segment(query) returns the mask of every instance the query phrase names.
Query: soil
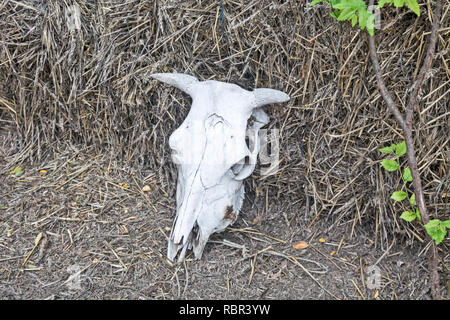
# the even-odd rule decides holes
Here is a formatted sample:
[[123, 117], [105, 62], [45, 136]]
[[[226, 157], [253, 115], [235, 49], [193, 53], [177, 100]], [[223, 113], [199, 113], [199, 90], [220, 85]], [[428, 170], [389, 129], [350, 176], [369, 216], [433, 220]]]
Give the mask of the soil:
[[[201, 260], [196, 260], [189, 254], [184, 264], [170, 267], [165, 260], [167, 240], [175, 213], [175, 200], [172, 187], [165, 186], [153, 171], [129, 168], [123, 163], [115, 163], [111, 154], [97, 154], [81, 148], [62, 151], [59, 156], [38, 165], [23, 163], [23, 175], [1, 174], [0, 179], [0, 295], [3, 299], [430, 299], [426, 254], [428, 246], [426, 242], [407, 238], [398, 232], [384, 248], [376, 238], [376, 226], [370, 221], [359, 221], [356, 217], [346, 221], [308, 215], [307, 204], [301, 199], [286, 212], [284, 200], [269, 188], [267, 192], [255, 192], [248, 183], [243, 209], [236, 223], [225, 231], [211, 237]], [[292, 246], [301, 241], [306, 241], [307, 248], [296, 249]], [[8, 144], [3, 143], [2, 155], [8, 154]], [[0, 165], [5, 170], [4, 156]], [[5, 134], [0, 139], [7, 140]]]

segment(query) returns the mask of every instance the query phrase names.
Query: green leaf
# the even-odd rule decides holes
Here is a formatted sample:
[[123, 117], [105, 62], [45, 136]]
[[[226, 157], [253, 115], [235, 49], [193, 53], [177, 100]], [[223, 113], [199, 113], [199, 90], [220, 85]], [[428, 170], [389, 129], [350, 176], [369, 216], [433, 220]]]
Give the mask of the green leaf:
[[390, 198], [396, 201], [401, 201], [407, 198], [407, 193], [403, 191], [397, 191], [393, 192], [393, 193]]
[[309, 6], [313, 6], [319, 3], [325, 1], [323, 0], [313, 0], [309, 5]]
[[432, 230], [437, 229], [441, 222], [439, 219], [432, 219], [434, 220], [430, 220], [425, 226], [425, 227], [427, 230], [428, 233], [428, 230]]
[[372, 36], [374, 35], [375, 21], [375, 15], [371, 13], [370, 12], [368, 18], [367, 23], [367, 27], [366, 27], [369, 34]]
[[417, 207], [415, 210], [417, 219], [421, 222], [422, 221], [419, 209]]
[[413, 181], [413, 178], [412, 177], [410, 168], [406, 168], [403, 173], [402, 178], [404, 182], [409, 182]]
[[390, 172], [392, 172], [398, 169], [399, 167], [399, 165], [397, 161], [388, 159], [385, 159], [381, 161], [381, 164], [383, 168]]
[[[363, 31], [366, 27], [369, 33], [369, 34], [373, 35], [374, 23], [375, 19], [373, 15], [367, 11], [366, 3], [362, 0], [326, 0], [331, 6], [335, 10], [329, 14], [335, 18], [339, 21], [343, 21], [350, 20], [354, 27], [359, 21], [359, 25]], [[315, 3], [315, 0], [314, 1], [311, 3]], [[356, 16], [356, 11], [358, 13]]]
[[444, 232], [438, 233], [434, 236], [432, 237], [435, 241], [436, 245], [439, 245], [445, 238], [447, 232], [446, 231]]
[[17, 177], [21, 177], [19, 176], [23, 175], [24, 171], [18, 171], [20, 172], [16, 172], [15, 175]]
[[405, 141], [402, 141], [402, 142], [396, 145], [395, 146], [395, 152], [397, 156], [401, 156], [405, 154], [406, 152], [406, 145]]
[[380, 0], [378, 3], [378, 7], [381, 8], [386, 4], [393, 4], [393, 0]]
[[359, 26], [360, 26], [362, 30], [364, 30], [367, 24], [368, 17], [369, 13], [367, 12], [366, 8], [365, 8], [358, 10], [359, 22]]
[[353, 16], [351, 18], [352, 27], [354, 27], [356, 24], [358, 19], [356, 14], [353, 14]]
[[411, 10], [418, 16], [420, 16], [420, 7], [417, 1], [418, 0], [405, 0], [406, 6]]
[[401, 214], [400, 218], [406, 221], [411, 222], [415, 220], [416, 218], [416, 213], [413, 211], [405, 211]]
[[332, 11], [331, 13], [330, 11], [330, 16], [336, 19], [338, 18], [339, 12], [340, 11]]
[[0, 205], [0, 210], [5, 210], [9, 207], [6, 205], [2, 205], [1, 207]]
[[437, 244], [441, 243], [444, 239], [446, 235], [447, 232], [446, 227], [439, 219], [434, 219], [430, 221], [424, 226], [427, 232], [435, 242]]
[[447, 228], [449, 228], [450, 230], [450, 220], [445, 220], [447, 221], [443, 221], [442, 224], [443, 225]]
[[343, 0], [343, 1], [332, 3], [332, 8], [340, 10], [343, 10], [349, 7], [350, 7], [349, 2], [348, 0]]
[[339, 21], [343, 21], [348, 20], [350, 19], [352, 15], [354, 15], [355, 10], [352, 8], [347, 8], [343, 10], [342, 10], [339, 15], [337, 19]]
[[410, 205], [412, 206], [416, 206], [415, 195], [414, 193], [413, 193], [410, 198], [409, 201]]
[[394, 6], [398, 8], [403, 7], [404, 3], [404, 0], [394, 0], [393, 3], [394, 1]]
[[392, 145], [388, 147], [384, 147], [378, 150], [378, 151], [382, 153], [387, 154], [393, 153], [395, 149], [395, 145], [393, 143]]
[[23, 168], [19, 166], [17, 167], [16, 167], [12, 170], [7, 173], [9, 175], [13, 174], [17, 176], [18, 173], [20, 177], [21, 174], [23, 174]]

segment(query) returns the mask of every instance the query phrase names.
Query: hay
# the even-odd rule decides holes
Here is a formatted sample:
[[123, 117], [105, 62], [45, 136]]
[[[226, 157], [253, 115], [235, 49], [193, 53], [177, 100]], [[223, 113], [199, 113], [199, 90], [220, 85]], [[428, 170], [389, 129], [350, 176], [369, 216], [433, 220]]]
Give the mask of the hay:
[[[157, 173], [161, 188], [173, 196], [175, 171], [169, 156], [167, 139], [189, 111], [189, 98], [175, 89], [160, 86], [148, 76], [155, 72], [180, 72], [194, 75], [203, 80], [212, 79], [237, 83], [246, 88], [268, 87], [285, 91], [292, 97], [287, 106], [265, 107], [272, 118], [268, 128], [280, 128], [280, 171], [263, 179], [256, 172], [246, 186], [257, 196], [263, 194], [272, 203], [281, 203], [287, 224], [292, 223], [299, 214], [294, 206], [304, 204], [302, 214], [314, 224], [318, 219], [332, 219], [331, 228], [344, 224], [373, 224], [374, 232], [382, 247], [387, 247], [386, 239], [392, 231], [404, 230], [411, 240], [422, 233], [397, 218], [403, 209], [389, 200], [390, 192], [401, 187], [399, 175], [385, 173], [379, 165], [381, 158], [378, 148], [402, 140], [400, 130], [387, 109], [377, 90], [364, 33], [331, 19], [325, 6], [310, 8], [305, 1], [201, 1], [111, 0], [23, 1], [1, 0], [0, 8], [0, 128], [10, 130], [9, 138], [15, 145], [14, 152], [4, 155], [3, 173], [23, 162], [44, 162], [64, 152], [89, 147], [102, 154], [108, 154], [137, 170], [147, 168]], [[449, 54], [449, 2], [444, 7], [435, 59], [422, 93], [417, 114], [415, 136], [420, 169], [430, 212], [435, 217], [445, 219], [449, 214], [449, 89], [450, 85]], [[379, 54], [386, 82], [401, 104], [424, 57], [430, 22], [423, 6], [421, 18], [395, 9], [384, 10], [382, 30], [378, 30]]]

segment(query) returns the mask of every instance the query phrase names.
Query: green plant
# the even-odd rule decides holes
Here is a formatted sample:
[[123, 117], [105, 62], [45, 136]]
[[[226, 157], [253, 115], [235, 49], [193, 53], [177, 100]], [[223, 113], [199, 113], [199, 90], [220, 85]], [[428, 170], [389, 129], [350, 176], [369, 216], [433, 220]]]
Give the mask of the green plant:
[[[354, 27], [357, 23], [362, 30], [366, 29], [371, 36], [374, 36], [375, 18], [373, 13], [368, 10], [366, 3], [362, 0], [313, 0], [308, 6], [313, 6], [324, 1], [334, 10], [329, 14], [339, 21], [351, 21], [352, 27]], [[378, 7], [381, 8], [386, 4], [392, 5], [398, 8], [404, 7], [405, 5], [418, 16], [420, 16], [420, 8], [417, 0], [378, 0]]]
[[437, 244], [441, 243], [445, 237], [447, 233], [447, 229], [450, 229], [450, 220], [442, 221], [438, 219], [434, 219], [430, 221], [425, 225], [425, 228], [427, 232]]
[[[408, 199], [409, 205], [409, 210], [403, 211], [400, 218], [408, 222], [412, 222], [417, 219], [419, 222], [423, 222], [415, 199], [415, 195], [413, 192], [410, 196], [407, 189], [407, 182], [411, 183], [413, 180], [410, 168], [408, 167], [403, 170], [402, 177], [403, 184], [402, 189], [393, 192], [390, 198], [397, 202], [402, 202], [406, 199]], [[383, 159], [380, 164], [386, 171], [390, 172], [401, 171], [401, 167], [398, 159], [406, 153], [406, 144], [403, 140], [400, 144], [393, 144], [390, 146], [379, 149], [380, 152], [384, 154], [391, 154], [395, 155], [395, 159]], [[435, 242], [437, 244], [441, 243], [445, 237], [447, 232], [446, 228], [450, 228], [450, 220], [442, 221], [438, 219], [434, 219], [424, 225], [426, 231]]]
[[[435, 53], [439, 30], [443, 1], [437, 0], [435, 5], [426, 55], [416, 79], [413, 79], [411, 87], [405, 94], [409, 94], [409, 101], [405, 103], [406, 111], [404, 116], [397, 106], [393, 96], [386, 86], [383, 77], [383, 71], [377, 56], [377, 50], [374, 33], [374, 16], [367, 9], [365, 2], [358, 0], [313, 0], [310, 4], [311, 6], [322, 2], [328, 3], [334, 11], [330, 14], [338, 20], [350, 20], [354, 27], [359, 20], [359, 27], [368, 31], [369, 35], [368, 40], [370, 57], [372, 62], [379, 92], [386, 104], [388, 109], [394, 116], [396, 121], [402, 129], [405, 140], [406, 152], [409, 170], [403, 174], [407, 180], [410, 173], [414, 190], [414, 202], [409, 198], [411, 207], [418, 206], [404, 214], [402, 218], [411, 219], [422, 219], [426, 229], [430, 230], [431, 234], [427, 232], [433, 240], [429, 256], [429, 267], [431, 291], [433, 299], [440, 300], [440, 288], [438, 268], [438, 252], [436, 241], [445, 236], [444, 232], [448, 226], [447, 222], [429, 224], [430, 220], [426, 204], [414, 146], [413, 129], [414, 112], [417, 108], [419, 92], [425, 80], [425, 76], [429, 70]], [[378, 8], [382, 8], [386, 4], [402, 7], [406, 5], [418, 16], [420, 16], [420, 8], [417, 0], [378, 0]], [[388, 170], [395, 171], [400, 165], [394, 160], [384, 162]], [[398, 148], [391, 146], [392, 150], [401, 153], [402, 145]], [[431, 21], [431, 7], [427, 4], [428, 13]], [[405, 193], [397, 193], [394, 197], [404, 197]], [[370, 10], [375, 0], [369, 0]]]
[[339, 21], [351, 21], [352, 27], [354, 27], [358, 23], [361, 29], [363, 30], [366, 28], [370, 35], [374, 35], [374, 24], [375, 18], [372, 13], [368, 12], [366, 4], [363, 0], [315, 0], [310, 3], [310, 7], [321, 2], [325, 2], [329, 4], [334, 10], [329, 14]]
[[420, 8], [418, 3], [417, 0], [380, 0], [378, 3], [378, 7], [381, 8], [386, 4], [394, 5], [395, 7], [400, 8], [404, 6], [405, 5], [411, 10], [418, 16], [420, 16]]

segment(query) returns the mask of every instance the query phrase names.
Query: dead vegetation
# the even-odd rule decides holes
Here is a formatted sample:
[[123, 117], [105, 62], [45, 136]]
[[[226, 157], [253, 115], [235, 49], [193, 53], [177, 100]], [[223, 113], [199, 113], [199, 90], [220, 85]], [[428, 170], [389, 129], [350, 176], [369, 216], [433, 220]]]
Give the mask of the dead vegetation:
[[[310, 8], [304, 1], [105, 1], [0, 0], [0, 182], [4, 186], [0, 192], [0, 267], [3, 291], [10, 297], [27, 297], [25, 279], [38, 279], [49, 289], [35, 297], [148, 298], [200, 297], [311, 298], [369, 298], [364, 286], [363, 265], [396, 258], [403, 247], [415, 248], [417, 255], [409, 255], [410, 274], [401, 274], [395, 263], [382, 266], [386, 276], [380, 298], [424, 298], [426, 285], [420, 281], [427, 248], [422, 229], [399, 219], [402, 208], [388, 199], [392, 191], [401, 187], [401, 178], [381, 169], [379, 148], [402, 140], [399, 128], [377, 90], [366, 41], [359, 31], [331, 20], [325, 7]], [[281, 90], [292, 96], [287, 106], [265, 107], [271, 118], [268, 128], [280, 128], [280, 169], [276, 174], [263, 178], [256, 171], [247, 183], [248, 194], [244, 203], [244, 215], [234, 230], [213, 239], [219, 249], [212, 245], [200, 264], [189, 263], [175, 272], [164, 264], [166, 238], [174, 213], [175, 169], [170, 159], [167, 139], [189, 111], [189, 99], [175, 89], [162, 86], [148, 76], [156, 72], [183, 72], [205, 79], [235, 82], [246, 88], [267, 87]], [[449, 2], [444, 3], [434, 62], [420, 92], [415, 134], [418, 163], [430, 216], [442, 219], [449, 218], [449, 131], [450, 109]], [[423, 61], [430, 21], [424, 4], [420, 18], [396, 9], [383, 10], [382, 25], [377, 41], [385, 82], [400, 102]], [[326, 251], [311, 245], [309, 261], [292, 260], [292, 243], [302, 240], [314, 241], [322, 233], [335, 237]], [[96, 288], [62, 294], [54, 288], [66, 287], [68, 265], [82, 265], [84, 280]], [[348, 268], [357, 273], [349, 286], [339, 287], [329, 267], [345, 278]], [[309, 295], [292, 283], [298, 273], [312, 282], [300, 285], [319, 288]], [[213, 279], [222, 279], [220, 290], [211, 286], [199, 293], [190, 284], [208, 285], [208, 271]], [[441, 245], [442, 273], [448, 275], [448, 240]], [[21, 266], [40, 232], [44, 235], [27, 263]], [[26, 169], [22, 177], [5, 174], [18, 165]], [[368, 247], [380, 253], [377, 257], [361, 258]], [[413, 278], [418, 285], [410, 288], [403, 282]], [[341, 251], [341, 257], [329, 256], [329, 251]], [[280, 285], [267, 293], [273, 282]], [[47, 269], [59, 272], [39, 274]], [[151, 192], [141, 190], [147, 184]]]

